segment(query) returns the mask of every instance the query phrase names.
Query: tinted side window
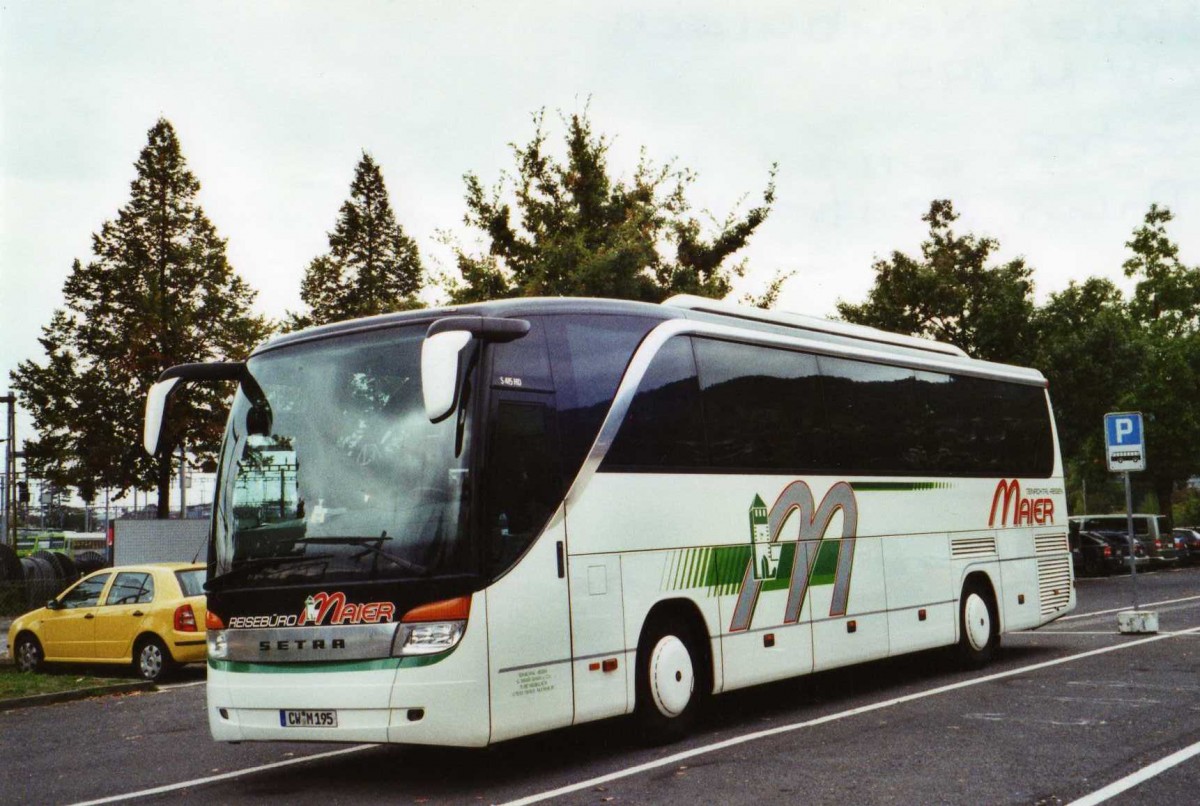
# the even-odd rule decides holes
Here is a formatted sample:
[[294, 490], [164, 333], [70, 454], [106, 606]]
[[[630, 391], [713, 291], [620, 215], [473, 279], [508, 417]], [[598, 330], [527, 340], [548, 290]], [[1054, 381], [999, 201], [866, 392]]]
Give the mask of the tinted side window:
[[196, 570], [177, 571], [176, 575], [183, 596], [188, 597], [202, 595], [204, 592], [204, 586], [206, 575], [206, 569], [194, 569]]
[[839, 471], [875, 474], [909, 474], [920, 472], [922, 447], [925, 442], [924, 423], [917, 413], [915, 372], [903, 368], [822, 356], [819, 360], [829, 436], [827, 448], [830, 467]]
[[700, 467], [707, 464], [697, 373], [690, 338], [673, 338], [665, 344], [651, 362], [601, 469], [615, 468], [642, 469], [679, 469]]
[[931, 429], [930, 438], [931, 471], [948, 475], [1048, 477], [1053, 470], [1053, 447], [1044, 392], [1041, 388], [968, 377], [918, 373], [918, 384], [922, 387], [923, 405]]
[[502, 399], [497, 402], [489, 439], [484, 511], [485, 527], [488, 531], [491, 563], [496, 571], [509, 567], [540, 532], [563, 496], [550, 405], [542, 400]]
[[62, 604], [67, 608], [77, 608], [94, 606], [98, 604], [101, 593], [111, 574], [105, 573], [84, 580], [66, 593], [61, 599]]
[[110, 588], [105, 603], [109, 605], [137, 604], [150, 603], [153, 599], [154, 589], [152, 577], [148, 573], [128, 572], [122, 572], [117, 574], [113, 584]]
[[820, 383], [816, 358], [812, 355], [764, 347], [696, 338], [695, 344], [711, 463], [717, 469], [756, 470], [814, 470], [826, 465], [822, 455], [824, 423]]
[[560, 427], [563, 477], [567, 486], [573, 480], [594, 441], [630, 360], [644, 336], [657, 324], [657, 320], [617, 315], [561, 315], [544, 318], [552, 358]]
[[492, 360], [491, 383], [496, 387], [520, 389], [526, 391], [550, 391], [554, 389], [547, 350], [544, 325], [540, 318], [530, 317], [531, 330], [524, 336], [511, 342], [500, 343], [492, 345]]

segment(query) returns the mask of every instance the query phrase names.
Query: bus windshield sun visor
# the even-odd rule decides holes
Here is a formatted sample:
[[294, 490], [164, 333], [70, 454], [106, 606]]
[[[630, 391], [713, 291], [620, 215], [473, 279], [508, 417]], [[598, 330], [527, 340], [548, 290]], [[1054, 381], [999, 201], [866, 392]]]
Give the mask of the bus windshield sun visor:
[[457, 407], [461, 389], [467, 345], [474, 339], [496, 342], [509, 342], [523, 337], [532, 329], [528, 320], [477, 316], [453, 316], [434, 321], [428, 328], [421, 350], [421, 371], [423, 400], [427, 417], [433, 424], [443, 420]]
[[147, 395], [144, 424], [143, 447], [153, 457], [162, 449], [161, 440], [167, 402], [172, 394], [185, 382], [203, 382], [233, 380], [241, 382], [251, 400], [265, 405], [265, 398], [258, 386], [248, 374], [244, 362], [210, 362], [182, 364], [170, 367], [161, 374]]

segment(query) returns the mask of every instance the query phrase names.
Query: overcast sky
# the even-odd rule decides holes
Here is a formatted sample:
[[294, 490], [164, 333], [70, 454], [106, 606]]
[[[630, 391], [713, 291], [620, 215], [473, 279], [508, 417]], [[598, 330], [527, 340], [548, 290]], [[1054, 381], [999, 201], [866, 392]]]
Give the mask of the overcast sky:
[[434, 240], [438, 230], [463, 231], [463, 172], [475, 171], [490, 185], [513, 163], [507, 143], [529, 139], [532, 112], [545, 106], [557, 137], [558, 116], [589, 108], [596, 130], [615, 136], [610, 168], [630, 175], [640, 148], [659, 161], [673, 157], [699, 175], [691, 200], [722, 218], [746, 193], [752, 205], [778, 161], [778, 202], [744, 254], [751, 270], [741, 290], [759, 290], [777, 269], [797, 270], [778, 307], [821, 316], [832, 315], [837, 299], [860, 301], [871, 284], [873, 258], [916, 249], [926, 231], [920, 217], [933, 198], [951, 198], [962, 216], [958, 227], [999, 239], [1002, 259], [1023, 255], [1034, 269], [1039, 298], [1090, 275], [1120, 278], [1125, 242], [1153, 201], [1176, 213], [1170, 231], [1187, 263], [1200, 263], [1200, 21], [1196, 3], [770, 2], [351, 2], [4, 2], [0, 17], [0, 373], [41, 354], [36, 338], [56, 306], [73, 259], [89, 260], [91, 235], [127, 201], [134, 161], [159, 115], [173, 122], [191, 168], [202, 184], [200, 203], [225, 239], [233, 267], [259, 292], [258, 308], [274, 317], [299, 306], [298, 287], [305, 264], [323, 251], [363, 148], [381, 165], [398, 219], [434, 270], [449, 267], [449, 253]]

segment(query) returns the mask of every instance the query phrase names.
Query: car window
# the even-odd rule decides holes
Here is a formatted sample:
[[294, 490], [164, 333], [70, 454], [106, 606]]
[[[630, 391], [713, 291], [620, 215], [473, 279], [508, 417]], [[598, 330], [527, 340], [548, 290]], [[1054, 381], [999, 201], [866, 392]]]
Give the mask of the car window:
[[104, 573], [85, 579], [64, 594], [60, 600], [64, 608], [78, 608], [94, 606], [98, 604], [101, 592], [111, 575], [110, 573]]
[[143, 572], [122, 572], [117, 574], [106, 598], [106, 605], [143, 604], [153, 602], [154, 590], [153, 580], [150, 574]]
[[203, 587], [206, 577], [206, 569], [202, 568], [175, 572], [178, 580], [183, 596], [188, 597], [202, 595], [205, 593]]

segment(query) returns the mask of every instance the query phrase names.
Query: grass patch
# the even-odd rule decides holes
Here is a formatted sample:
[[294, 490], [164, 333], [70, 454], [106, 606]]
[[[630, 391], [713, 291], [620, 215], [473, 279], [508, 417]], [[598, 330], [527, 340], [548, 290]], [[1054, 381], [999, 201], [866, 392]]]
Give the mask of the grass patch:
[[4, 700], [65, 691], [124, 683], [136, 682], [130, 679], [93, 677], [79, 674], [78, 671], [51, 669], [47, 671], [31, 673], [21, 673], [11, 666], [3, 665], [0, 668], [0, 705]]

